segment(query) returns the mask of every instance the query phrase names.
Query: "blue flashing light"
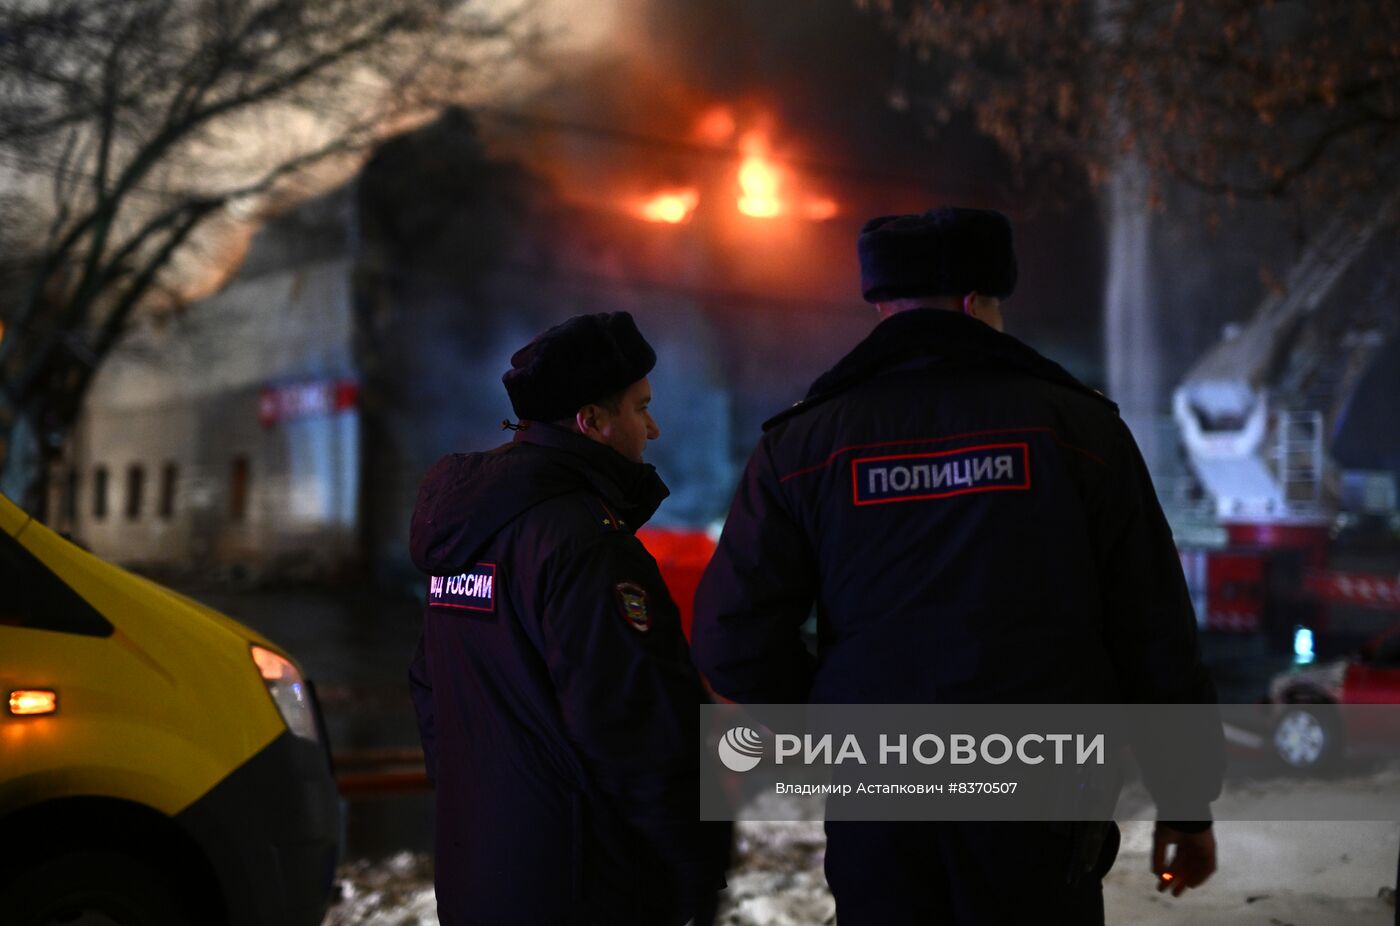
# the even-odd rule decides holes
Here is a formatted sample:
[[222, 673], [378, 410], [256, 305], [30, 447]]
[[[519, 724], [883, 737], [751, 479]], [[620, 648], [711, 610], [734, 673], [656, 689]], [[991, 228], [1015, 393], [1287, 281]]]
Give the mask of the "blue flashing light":
[[1294, 644], [1295, 664], [1307, 664], [1313, 662], [1315, 657], [1313, 632], [1308, 628], [1299, 626], [1295, 629]]

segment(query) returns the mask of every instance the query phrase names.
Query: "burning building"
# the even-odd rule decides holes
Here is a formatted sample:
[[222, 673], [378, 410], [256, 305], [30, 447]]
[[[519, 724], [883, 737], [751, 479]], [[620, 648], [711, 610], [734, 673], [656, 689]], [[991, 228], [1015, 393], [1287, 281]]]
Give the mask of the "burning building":
[[[1098, 381], [1098, 332], [1078, 323], [1098, 312], [1099, 238], [1083, 188], [1064, 197], [1079, 205], [1071, 234], [1062, 213], [1017, 210], [988, 143], [967, 130], [932, 145], [913, 119], [883, 104], [892, 79], [887, 37], [849, 5], [832, 5], [797, 25], [807, 48], [787, 33], [764, 32], [727, 2], [696, 14], [696, 30], [670, 21], [676, 13], [646, 7], [667, 39], [578, 70], [578, 77], [507, 112], [485, 109], [475, 120], [456, 110], [379, 148], [350, 185], [270, 221], [256, 237], [246, 263], [221, 292], [161, 325], [152, 320], [129, 337], [98, 378], [68, 458], [54, 480], [58, 521], [104, 556], [139, 564], [272, 571], [367, 563], [385, 581], [409, 575], [403, 543], [418, 478], [441, 453], [499, 444], [510, 409], [499, 379], [515, 349], [548, 325], [580, 312], [629, 310], [658, 351], [653, 407], [663, 434], [647, 451], [673, 492], [658, 520], [700, 526], [723, 516], [737, 471], [765, 418], [801, 397], [812, 380], [867, 332], [875, 320], [860, 300], [854, 234], [866, 217], [960, 201], [1000, 206], [1016, 220], [1023, 282], [1011, 327], [1089, 381]], [[729, 12], [734, 42], [705, 43]], [[843, 55], [861, 66], [832, 67]]]
[[662, 521], [702, 524], [722, 514], [734, 467], [729, 370], [719, 346], [724, 333], [707, 315], [693, 232], [681, 223], [658, 228], [632, 214], [569, 205], [543, 179], [520, 165], [487, 158], [469, 117], [451, 110], [441, 120], [384, 145], [350, 186], [273, 219], [255, 237], [245, 262], [224, 289], [178, 316], [147, 319], [127, 337], [101, 372], [54, 483], [56, 522], [105, 557], [146, 568], [203, 569], [252, 575], [324, 574], [367, 562], [387, 581], [409, 576], [405, 548], [408, 517], [422, 472], [443, 452], [489, 447], [502, 441], [501, 422], [513, 416], [499, 379], [513, 351], [540, 330], [576, 313], [625, 309], [633, 313], [658, 350], [654, 410], [665, 432], [650, 455], [673, 487]]

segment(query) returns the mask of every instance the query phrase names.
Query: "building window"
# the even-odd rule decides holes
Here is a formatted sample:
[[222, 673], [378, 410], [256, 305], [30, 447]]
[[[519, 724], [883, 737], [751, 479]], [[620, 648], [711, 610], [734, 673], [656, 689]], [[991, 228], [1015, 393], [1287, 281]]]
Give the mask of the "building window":
[[230, 495], [230, 507], [229, 512], [231, 520], [238, 522], [244, 521], [246, 517], [249, 487], [250, 471], [249, 459], [245, 456], [238, 456], [233, 459], [231, 468]]
[[167, 462], [163, 467], [158, 511], [161, 519], [166, 520], [172, 519], [174, 514], [176, 490], [178, 479], [178, 465], [173, 462]]
[[132, 464], [127, 470], [125, 509], [126, 519], [134, 521], [140, 518], [143, 502], [145, 475], [144, 467], [139, 464]]
[[98, 521], [104, 520], [107, 514], [108, 499], [107, 495], [108, 489], [108, 469], [104, 466], [99, 466], [94, 469], [93, 480], [93, 488], [92, 511], [94, 519]]
[[80, 482], [80, 472], [75, 468], [68, 471], [63, 496], [63, 517], [67, 526], [71, 528], [76, 522], [78, 517]]

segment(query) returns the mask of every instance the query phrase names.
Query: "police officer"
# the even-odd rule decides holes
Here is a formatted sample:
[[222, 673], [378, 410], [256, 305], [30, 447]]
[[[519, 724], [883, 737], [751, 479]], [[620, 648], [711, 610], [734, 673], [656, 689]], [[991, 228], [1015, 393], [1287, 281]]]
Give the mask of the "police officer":
[[[941, 207], [920, 215], [887, 216], [867, 222], [858, 239], [863, 293], [881, 319], [872, 333], [815, 382], [803, 401], [769, 421], [742, 477], [717, 550], [697, 592], [693, 641], [696, 663], [718, 694], [742, 703], [1214, 703], [1214, 692], [1199, 660], [1194, 619], [1175, 548], [1138, 451], [1114, 405], [1002, 329], [1001, 301], [1012, 294], [1017, 277], [1010, 224], [1000, 212]], [[1103, 923], [1101, 881], [1117, 851], [1117, 828], [1027, 823], [897, 823], [829, 821], [826, 869], [841, 925], [919, 923]], [[1220, 763], [1194, 771], [1189, 807], [1200, 820], [1158, 825], [1154, 858], [1174, 892], [1202, 884], [1215, 868], [1208, 804], [1219, 792]], [[798, 633], [816, 604], [818, 651], [813, 660]], [[1218, 727], [1205, 731], [1222, 757]]]
[[627, 312], [577, 316], [539, 335], [514, 355], [503, 380], [520, 424], [513, 441], [487, 452], [446, 455], [424, 477], [412, 519], [411, 552], [416, 565], [430, 577], [423, 632], [409, 675], [428, 767], [436, 792], [436, 888], [439, 918], [444, 925], [679, 924], [711, 905], [723, 871], [715, 861], [728, 843], [698, 823], [697, 708], [705, 699], [673, 604], [653, 559], [634, 535], [669, 492], [642, 452], [660, 433], [649, 411], [654, 353]]

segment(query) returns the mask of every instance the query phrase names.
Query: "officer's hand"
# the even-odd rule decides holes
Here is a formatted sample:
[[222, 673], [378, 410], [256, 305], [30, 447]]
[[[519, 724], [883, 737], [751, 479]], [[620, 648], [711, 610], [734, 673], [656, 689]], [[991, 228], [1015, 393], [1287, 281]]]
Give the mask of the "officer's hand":
[[[1158, 892], [1171, 889], [1173, 896], [1180, 896], [1186, 889], [1198, 887], [1206, 882], [1216, 870], [1216, 843], [1212, 828], [1208, 828], [1200, 833], [1184, 833], [1158, 822], [1154, 832], [1152, 863], [1152, 871], [1158, 878]], [[1171, 862], [1167, 863], [1168, 847], [1176, 847]]]

